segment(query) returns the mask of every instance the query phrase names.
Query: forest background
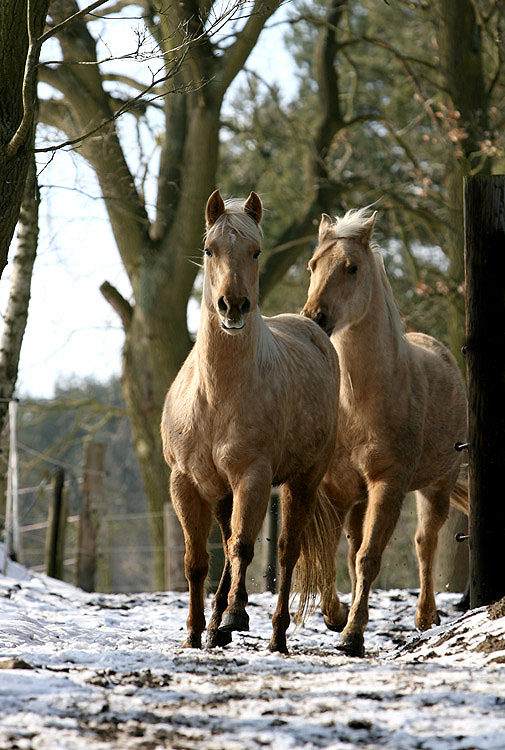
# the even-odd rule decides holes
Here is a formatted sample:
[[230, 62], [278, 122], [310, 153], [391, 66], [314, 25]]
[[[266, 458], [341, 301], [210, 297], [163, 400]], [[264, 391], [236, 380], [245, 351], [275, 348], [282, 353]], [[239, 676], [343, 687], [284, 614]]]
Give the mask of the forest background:
[[[43, 256], [49, 296], [61, 297], [64, 310], [74, 303], [58, 278], [58, 263], [82, 273], [83, 234], [94, 235], [71, 224], [67, 232], [57, 222], [75, 212], [86, 223], [102, 212], [110, 228], [102, 236], [116, 246], [118, 261], [111, 283], [104, 278], [101, 291], [116, 317], [103, 316], [123, 342], [121, 376], [104, 380], [100, 363], [93, 379], [59, 382], [51, 399], [33, 399], [24, 391], [19, 410], [22, 526], [44, 522], [55, 468], [65, 467], [71, 514], [80, 510], [83, 441], [91, 439], [106, 443], [105, 489], [100, 514], [98, 588], [109, 591], [183, 587], [181, 538], [177, 523], [166, 524], [167, 478], [157, 433], [163, 396], [191, 346], [196, 326], [201, 278], [199, 265], [205, 200], [217, 185], [226, 196], [246, 196], [252, 188], [262, 195], [266, 208], [261, 275], [262, 312], [268, 315], [302, 308], [308, 282], [306, 266], [314, 245], [320, 213], [340, 214], [349, 208], [375, 203], [379, 213], [376, 235], [407, 329], [428, 332], [450, 345], [464, 371], [461, 350], [464, 334], [463, 228], [462, 183], [465, 174], [504, 172], [504, 0], [346, 0], [238, 3], [107, 2], [70, 23], [66, 20], [80, 9], [74, 0], [51, 0], [47, 28], [57, 30], [41, 49], [36, 164], [28, 181], [14, 254], [10, 301], [17, 314], [5, 312], [0, 367], [3, 394], [16, 385], [17, 361], [13, 367], [6, 338], [27, 312], [26, 278], [43, 273], [35, 262], [38, 213], [55, 252]], [[417, 585], [412, 543], [416, 516], [409, 499], [378, 582], [381, 587]], [[437, 586], [460, 587], [466, 575], [455, 558], [454, 530], [464, 531], [464, 519], [453, 516], [442, 541]], [[23, 534], [23, 557], [30, 566], [43, 564], [43, 529]], [[25, 309], [14, 284], [16, 264], [24, 273]], [[252, 574], [255, 587], [263, 588], [261, 553]], [[73, 576], [73, 541], [69, 535], [66, 576]], [[262, 32], [282, 53], [261, 51]], [[52, 326], [37, 310], [38, 331]], [[94, 343], [81, 347], [92, 362]], [[347, 587], [342, 555], [341, 588]]]

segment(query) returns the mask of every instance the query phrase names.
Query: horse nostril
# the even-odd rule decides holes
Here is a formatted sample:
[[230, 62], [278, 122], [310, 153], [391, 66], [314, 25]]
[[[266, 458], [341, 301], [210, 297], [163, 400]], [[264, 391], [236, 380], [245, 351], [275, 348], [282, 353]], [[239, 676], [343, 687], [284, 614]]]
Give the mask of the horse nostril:
[[219, 311], [223, 314], [225, 314], [228, 312], [229, 308], [228, 302], [224, 296], [223, 296], [218, 299], [218, 307]]
[[327, 321], [327, 317], [325, 313], [321, 311], [316, 314], [315, 318], [315, 322], [322, 328], [326, 327]]
[[242, 314], [246, 314], [250, 311], [251, 305], [251, 304], [248, 298], [245, 298], [242, 304], [240, 309]]

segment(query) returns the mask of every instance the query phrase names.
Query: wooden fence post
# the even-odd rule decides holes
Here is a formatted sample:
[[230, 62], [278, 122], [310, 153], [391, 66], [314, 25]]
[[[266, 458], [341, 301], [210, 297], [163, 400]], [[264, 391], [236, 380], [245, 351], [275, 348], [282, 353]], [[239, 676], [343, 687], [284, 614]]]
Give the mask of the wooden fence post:
[[466, 284], [466, 343], [464, 349], [467, 364], [468, 394], [470, 529], [470, 600], [472, 608], [488, 604], [505, 596], [504, 556], [505, 538], [505, 504], [503, 500], [503, 486], [505, 478], [505, 175], [484, 176], [478, 175], [465, 179], [465, 262]]
[[63, 580], [63, 567], [66, 523], [67, 515], [67, 506], [64, 491], [64, 473], [63, 469], [59, 469], [55, 474], [53, 492], [49, 510], [47, 535], [46, 533], [45, 562], [46, 575]]
[[77, 561], [76, 572], [76, 584], [85, 591], [92, 592], [95, 588], [95, 583], [97, 548], [97, 539], [99, 524], [99, 519], [97, 511], [97, 504], [101, 505], [103, 481], [104, 444], [90, 441], [85, 443], [84, 471], [82, 497], [82, 509], [79, 516]]
[[268, 521], [267, 530], [267, 549], [265, 571], [265, 590], [274, 593], [277, 591], [277, 551], [278, 531], [279, 499], [277, 494], [273, 493], [271, 496], [269, 510], [267, 514]]

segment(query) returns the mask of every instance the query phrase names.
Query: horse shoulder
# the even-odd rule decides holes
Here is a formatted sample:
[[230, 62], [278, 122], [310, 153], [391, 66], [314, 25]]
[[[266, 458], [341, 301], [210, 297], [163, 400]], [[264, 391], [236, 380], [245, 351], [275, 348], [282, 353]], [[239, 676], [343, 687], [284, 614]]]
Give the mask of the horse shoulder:
[[171, 467], [176, 462], [179, 454], [187, 452], [200, 429], [201, 424], [204, 420], [202, 397], [198, 384], [196, 373], [196, 360], [193, 349], [176, 376], [166, 396], [161, 421], [161, 431], [165, 458]]

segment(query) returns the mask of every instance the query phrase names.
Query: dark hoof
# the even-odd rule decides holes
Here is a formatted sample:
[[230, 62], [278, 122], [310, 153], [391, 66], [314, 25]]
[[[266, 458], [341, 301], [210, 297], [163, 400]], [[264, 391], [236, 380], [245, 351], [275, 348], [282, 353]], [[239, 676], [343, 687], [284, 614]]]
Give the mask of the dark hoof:
[[224, 647], [232, 642], [232, 637], [231, 632], [223, 631], [217, 629], [207, 632], [206, 643], [206, 648]]
[[280, 638], [280, 637], [276, 638], [272, 637], [269, 643], [269, 651], [273, 652], [277, 652], [283, 654], [289, 654], [287, 646], [285, 637]]
[[194, 634], [189, 634], [183, 644], [182, 648], [196, 648], [201, 649], [202, 647], [201, 636]]
[[340, 635], [340, 642], [336, 644], [336, 648], [349, 656], [358, 657], [364, 657], [365, 653], [364, 646], [364, 639], [362, 635], [353, 633]]
[[234, 631], [249, 631], [249, 617], [245, 610], [237, 610], [229, 612], [224, 612], [221, 623], [219, 627], [220, 632], [228, 633]]
[[346, 605], [345, 617], [340, 624], [334, 624], [329, 621], [325, 615], [323, 616], [326, 627], [330, 630], [334, 632], [341, 632], [345, 627], [347, 623], [348, 617], [349, 609]]
[[437, 626], [441, 624], [441, 620], [440, 615], [441, 614], [439, 610], [437, 610], [436, 613], [436, 618], [433, 624], [433, 625]]

